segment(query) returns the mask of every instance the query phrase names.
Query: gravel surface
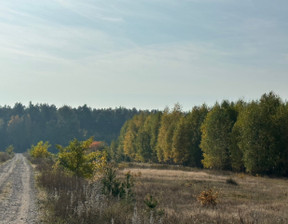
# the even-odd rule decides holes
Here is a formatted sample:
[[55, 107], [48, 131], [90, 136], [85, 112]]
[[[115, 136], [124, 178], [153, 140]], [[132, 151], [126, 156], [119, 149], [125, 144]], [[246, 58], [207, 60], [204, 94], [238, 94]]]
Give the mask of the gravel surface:
[[36, 192], [34, 184], [34, 179], [33, 170], [31, 166], [25, 157], [21, 154], [15, 154], [14, 158], [0, 166], [0, 223], [7, 224], [21, 224], [25, 223], [34, 224], [38, 223], [37, 220]]

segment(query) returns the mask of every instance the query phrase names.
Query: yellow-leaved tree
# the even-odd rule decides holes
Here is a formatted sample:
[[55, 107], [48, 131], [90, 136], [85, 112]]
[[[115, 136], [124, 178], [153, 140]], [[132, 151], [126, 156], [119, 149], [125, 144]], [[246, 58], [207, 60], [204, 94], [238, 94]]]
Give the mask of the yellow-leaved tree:
[[92, 137], [85, 141], [79, 141], [75, 139], [69, 143], [68, 147], [64, 147], [59, 145], [56, 146], [59, 150], [58, 159], [56, 163], [56, 167], [63, 167], [67, 171], [77, 176], [88, 178], [93, 177], [96, 171], [100, 171], [104, 167], [106, 166], [107, 160], [107, 156], [106, 152], [100, 151], [91, 151], [91, 145], [93, 141]]
[[36, 146], [32, 145], [30, 149], [28, 151], [30, 155], [33, 159], [41, 159], [48, 158], [51, 154], [48, 150], [49, 147], [51, 146], [47, 140], [45, 143], [43, 141], [39, 141]]

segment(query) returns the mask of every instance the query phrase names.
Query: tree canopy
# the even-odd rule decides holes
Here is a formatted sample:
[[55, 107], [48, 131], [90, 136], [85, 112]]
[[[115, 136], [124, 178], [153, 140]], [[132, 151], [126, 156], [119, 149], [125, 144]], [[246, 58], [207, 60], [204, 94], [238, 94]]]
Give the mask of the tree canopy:
[[53, 105], [43, 104], [34, 104], [30, 103], [28, 107], [26, 107], [20, 103], [16, 103], [14, 107], [6, 106], [0, 107], [0, 150], [3, 150], [10, 145], [13, 145], [15, 152], [25, 152], [31, 145], [36, 144], [40, 141], [48, 141], [51, 145], [51, 151], [56, 152], [55, 144], [66, 145], [73, 139], [76, 138], [80, 140], [84, 140], [91, 136], [94, 136], [95, 140], [107, 142], [108, 144], [119, 136], [120, 129], [127, 120], [131, 119], [134, 115], [139, 113], [140, 111], [133, 109], [118, 108], [112, 109], [92, 109], [86, 105], [75, 108], [68, 106], [63, 106], [59, 108]]
[[224, 101], [209, 108], [204, 105], [200, 107], [194, 107], [190, 112], [182, 112], [181, 108], [177, 103], [171, 111], [168, 107], [161, 113], [140, 114], [127, 121], [122, 128], [118, 140], [113, 143], [114, 151], [117, 152], [118, 157], [113, 159], [132, 161], [153, 162], [186, 165], [196, 167], [200, 167], [239, 171], [245, 171], [254, 174], [265, 174], [288, 175], [288, 104], [283, 102], [280, 97], [271, 92], [263, 95], [258, 101], [245, 102], [241, 100], [234, 102]]

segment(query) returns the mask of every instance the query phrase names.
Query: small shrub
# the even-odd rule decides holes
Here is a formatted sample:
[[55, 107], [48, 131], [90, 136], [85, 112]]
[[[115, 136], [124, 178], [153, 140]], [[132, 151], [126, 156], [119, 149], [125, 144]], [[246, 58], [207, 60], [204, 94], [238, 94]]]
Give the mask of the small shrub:
[[134, 185], [134, 182], [133, 177], [130, 172], [126, 173], [125, 175], [125, 179], [123, 182], [118, 179], [116, 173], [117, 170], [111, 165], [107, 166], [104, 170], [104, 174], [102, 180], [103, 188], [102, 190], [105, 195], [122, 198], [130, 199], [134, 196], [133, 195], [132, 189]]
[[0, 152], [0, 162], [4, 162], [10, 159], [9, 154], [5, 152]]
[[97, 151], [91, 152], [90, 146], [93, 141], [92, 137], [85, 141], [80, 141], [76, 139], [72, 140], [69, 145], [65, 147], [57, 145], [59, 151], [57, 161], [54, 167], [63, 167], [66, 171], [71, 173], [79, 177], [89, 178], [93, 178], [96, 173], [103, 170], [105, 168], [107, 160], [107, 156], [105, 152]]
[[201, 203], [202, 206], [215, 206], [217, 205], [218, 193], [219, 192], [214, 192], [212, 191], [214, 190], [210, 189], [206, 191], [202, 191], [198, 197], [197, 196], [197, 200]]
[[50, 146], [49, 142], [45, 142], [45, 144], [43, 141], [39, 141], [36, 146], [32, 145], [30, 149], [28, 150], [30, 155], [32, 158], [34, 160], [48, 158], [50, 155], [50, 151], [49, 153], [48, 149], [51, 145]]
[[144, 202], [147, 206], [149, 209], [155, 209], [158, 204], [158, 202], [152, 195], [148, 194], [145, 196]]
[[11, 157], [15, 156], [14, 155], [14, 149], [13, 145], [9, 145], [5, 150], [6, 153]]
[[226, 178], [226, 183], [229, 184], [234, 185], [238, 185], [238, 184], [234, 179], [230, 178], [228, 178], [227, 180]]

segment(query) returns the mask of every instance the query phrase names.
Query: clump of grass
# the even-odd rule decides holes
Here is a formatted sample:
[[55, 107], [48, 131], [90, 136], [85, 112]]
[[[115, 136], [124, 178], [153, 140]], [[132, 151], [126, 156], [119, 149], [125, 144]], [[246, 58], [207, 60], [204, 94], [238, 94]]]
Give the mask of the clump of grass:
[[226, 180], [227, 185], [228, 184], [235, 185], [237, 186], [238, 184], [234, 179], [230, 178], [229, 178], [227, 179]]
[[205, 190], [201, 192], [199, 196], [198, 195], [197, 199], [201, 204], [203, 206], [213, 206], [213, 207], [217, 205], [218, 193], [219, 192], [215, 192], [211, 189], [207, 190]]

